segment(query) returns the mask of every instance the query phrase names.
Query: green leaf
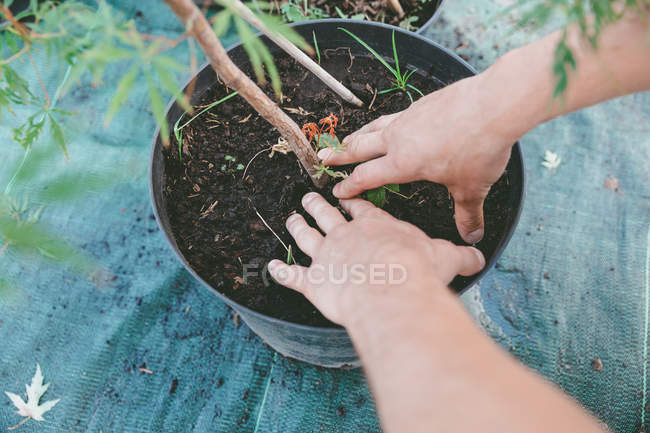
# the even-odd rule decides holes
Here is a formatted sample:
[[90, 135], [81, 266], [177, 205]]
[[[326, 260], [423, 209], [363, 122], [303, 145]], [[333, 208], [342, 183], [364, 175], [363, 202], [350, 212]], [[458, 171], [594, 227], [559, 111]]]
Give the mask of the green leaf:
[[147, 81], [149, 97], [152, 111], [155, 120], [160, 130], [160, 137], [166, 146], [169, 142], [169, 126], [165, 114], [164, 107], [164, 103], [157, 88], [156, 88], [149, 72], [145, 72], [146, 81]]
[[378, 60], [394, 75], [396, 79], [399, 79], [400, 77], [396, 70], [391, 66], [387, 62], [383, 57], [378, 54], [375, 50], [353, 33], [346, 29], [338, 26], [338, 29], [346, 33], [365, 48]]
[[257, 47], [254, 42], [255, 36], [246, 22], [237, 16], [234, 16], [234, 20], [237, 31], [242, 41], [243, 46], [248, 55], [258, 82], [262, 84], [266, 83], [266, 79], [264, 74], [262, 58], [260, 54], [257, 50]]
[[379, 208], [383, 208], [386, 203], [386, 191], [383, 186], [381, 187], [366, 191], [366, 199]]
[[63, 152], [66, 159], [69, 159], [69, 154], [68, 156], [67, 148], [63, 131], [60, 125], [56, 120], [52, 114], [48, 112], [48, 118], [49, 118], [52, 137], [55, 143]]
[[310, 20], [303, 13], [302, 9], [291, 1], [285, 3], [281, 7], [281, 11], [286, 21], [291, 22], [300, 22]]
[[13, 139], [25, 149], [31, 148], [40, 135], [45, 124], [45, 117], [43, 111], [40, 110], [29, 117], [26, 122], [16, 128], [12, 128]]
[[154, 62], [154, 69], [158, 75], [161, 84], [164, 90], [172, 95], [180, 106], [186, 111], [191, 111], [192, 109], [185, 96], [175, 79], [169, 71], [163, 67]]
[[223, 36], [227, 31], [230, 26], [233, 15], [232, 11], [229, 9], [224, 9], [224, 10], [215, 15], [213, 23], [213, 29], [217, 37]]
[[119, 81], [115, 94], [109, 106], [108, 112], [105, 118], [104, 123], [105, 127], [109, 125], [112, 119], [124, 103], [128, 97], [130, 92], [133, 87], [139, 69], [138, 65], [134, 65]]
[[82, 171], [75, 171], [69, 170], [57, 176], [48, 182], [45, 188], [37, 193], [37, 199], [42, 202], [47, 203], [60, 203], [64, 201], [73, 200], [90, 193], [100, 191], [107, 188], [117, 182], [115, 174], [110, 172], [104, 173], [89, 173]]

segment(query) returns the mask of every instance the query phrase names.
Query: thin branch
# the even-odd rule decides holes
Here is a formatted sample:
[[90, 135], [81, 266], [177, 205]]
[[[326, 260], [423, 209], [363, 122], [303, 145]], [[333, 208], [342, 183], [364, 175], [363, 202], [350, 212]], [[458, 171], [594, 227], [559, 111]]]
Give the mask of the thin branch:
[[364, 103], [347, 88], [285, 37], [277, 33], [270, 30], [248, 7], [239, 0], [233, 0], [229, 4], [237, 14], [265, 35], [283, 50], [316, 76], [343, 99], [348, 102], [358, 107], [363, 107]]
[[316, 177], [317, 173], [318, 157], [307, 141], [299, 126], [246, 75], [232, 61], [203, 14], [192, 0], [163, 0], [186, 27], [188, 33], [196, 40], [220, 79], [228, 87], [239, 92], [241, 96], [288, 141], [291, 148], [317, 187], [322, 188], [327, 183], [327, 179]]
[[35, 71], [41, 88], [44, 95], [46, 99], [46, 108], [50, 108], [50, 100], [49, 95], [46, 90], [45, 86], [40, 73], [36, 65], [30, 52], [28, 50], [27, 54], [33, 67]]
[[3, 247], [0, 250], [0, 255], [4, 253], [7, 249], [9, 245], [9, 242], [8, 242], [6, 243], [5, 243]]
[[24, 39], [28, 39], [32, 34], [31, 30], [26, 27], [26, 26], [17, 20], [9, 8], [5, 6], [4, 3], [0, 3], [0, 12], [2, 12], [6, 19], [10, 22], [12, 26], [16, 28], [20, 34]]
[[23, 48], [8, 58], [1, 61], [0, 60], [0, 65], [5, 65], [10, 63], [18, 58], [24, 54], [28, 51], [31, 45], [28, 41], [27, 42], [25, 39]]

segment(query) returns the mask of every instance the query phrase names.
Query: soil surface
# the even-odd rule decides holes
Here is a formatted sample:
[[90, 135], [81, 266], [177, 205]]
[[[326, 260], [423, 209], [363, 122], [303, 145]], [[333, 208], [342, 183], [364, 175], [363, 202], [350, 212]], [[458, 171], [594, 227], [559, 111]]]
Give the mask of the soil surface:
[[[294, 211], [302, 212], [301, 197], [315, 188], [293, 154], [270, 153], [270, 147], [278, 142], [279, 134], [237, 95], [225, 103], [212, 108], [183, 129], [181, 162], [175, 140], [165, 155], [165, 193], [168, 216], [177, 244], [185, 258], [201, 277], [226, 296], [252, 309], [277, 318], [308, 325], [333, 326], [302, 295], [259, 277], [243, 279], [245, 264], [258, 265], [248, 270], [260, 272], [272, 258], [286, 259], [287, 251], [257, 215], [256, 211], [287, 245], [292, 244], [295, 258], [300, 265], [309, 265], [310, 259], [298, 251], [284, 225], [286, 218]], [[283, 79], [283, 107], [297, 123], [315, 122], [331, 113], [339, 117], [338, 137], [342, 138], [383, 114], [393, 113], [407, 108], [410, 103], [408, 96], [399, 92], [377, 95], [371, 109], [360, 109], [345, 105], [316, 78], [284, 55], [276, 55], [276, 63]], [[426, 182], [400, 185], [400, 193], [409, 199], [387, 192], [388, 204], [383, 208], [398, 218], [415, 224], [432, 237], [443, 238], [460, 245], [464, 244], [457, 232], [453, 217], [453, 202], [444, 186]], [[391, 87], [391, 75], [377, 60], [350, 56], [346, 49], [325, 51], [322, 56], [322, 66], [369, 103], [376, 91]], [[485, 204], [486, 236], [477, 246], [490, 259], [514, 214], [507, 171], [493, 187]], [[426, 94], [441, 87], [433, 78], [417, 73], [408, 81]], [[223, 85], [216, 84], [202, 95], [201, 104], [208, 104], [228, 94]], [[332, 203], [336, 203], [331, 192], [332, 179], [322, 194]], [[451, 284], [454, 289], [462, 288], [466, 279], [458, 278]], [[272, 92], [268, 85], [264, 89], [271, 96]], [[238, 164], [249, 166], [245, 171]]]
[[[415, 31], [424, 25], [433, 15], [439, 6], [442, 0], [399, 0], [405, 15], [400, 19], [390, 7], [388, 0], [307, 0], [307, 8], [305, 12], [305, 1], [298, 0], [293, 3], [303, 16], [300, 20], [324, 18], [348, 18], [363, 19], [399, 26], [411, 31]], [[283, 14], [279, 8], [274, 8], [271, 13], [283, 15], [286, 21], [293, 22], [291, 14]], [[338, 9], [343, 15], [339, 14]]]

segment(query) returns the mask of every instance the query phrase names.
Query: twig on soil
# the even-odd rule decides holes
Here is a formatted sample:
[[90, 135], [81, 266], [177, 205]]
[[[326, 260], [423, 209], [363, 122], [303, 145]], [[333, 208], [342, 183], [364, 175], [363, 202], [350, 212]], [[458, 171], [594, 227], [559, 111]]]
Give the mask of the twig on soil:
[[376, 99], [378, 92], [378, 91], [375, 87], [373, 97], [369, 105], [368, 109], [369, 111], [371, 110], [374, 103]]
[[266, 227], [278, 240], [283, 246], [288, 253], [289, 249], [285, 243], [283, 241], [264, 219], [258, 211], [249, 197], [248, 199], [255, 212], [260, 219]]

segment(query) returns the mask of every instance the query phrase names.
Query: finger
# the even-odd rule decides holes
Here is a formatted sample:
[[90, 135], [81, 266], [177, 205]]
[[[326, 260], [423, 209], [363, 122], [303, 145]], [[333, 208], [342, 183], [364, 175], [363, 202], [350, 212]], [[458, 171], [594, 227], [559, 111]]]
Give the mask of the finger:
[[402, 113], [400, 112], [388, 115], [384, 115], [365, 125], [363, 127], [344, 138], [343, 141], [345, 143], [352, 139], [356, 136], [360, 134], [364, 134], [381, 130], [387, 126], [396, 118]]
[[461, 193], [451, 193], [454, 198], [455, 216], [454, 216], [458, 231], [464, 241], [470, 244], [478, 243], [484, 237], [484, 222], [483, 209], [484, 199], [486, 194], [475, 194], [469, 195]]
[[268, 263], [268, 270], [271, 276], [279, 283], [289, 288], [297, 291], [306, 295], [307, 289], [307, 283], [306, 274], [307, 268], [297, 265], [289, 265], [279, 260], [275, 259]]
[[364, 216], [375, 214], [377, 215], [386, 214], [386, 212], [378, 208], [368, 201], [361, 199], [355, 198], [357, 199], [346, 199], [340, 200], [341, 207], [353, 218], [358, 218]]
[[392, 161], [389, 157], [385, 156], [358, 165], [349, 176], [335, 186], [332, 193], [338, 198], [352, 198], [364, 191], [392, 183], [404, 183], [409, 180], [407, 174], [396, 170]]
[[485, 265], [485, 259], [481, 251], [473, 247], [463, 246], [457, 246], [450, 242], [438, 239], [433, 240], [435, 248], [439, 250], [437, 255], [441, 258], [438, 265], [440, 267], [439, 271], [439, 275], [447, 285], [457, 275], [470, 276], [479, 272]]
[[356, 135], [345, 142], [345, 148], [339, 152], [330, 148], [324, 148], [318, 152], [318, 157], [322, 159], [324, 164], [329, 165], [341, 165], [364, 161], [376, 158], [385, 154], [387, 145], [381, 137], [382, 131], [373, 132]]
[[314, 192], [310, 192], [303, 197], [302, 204], [306, 211], [313, 217], [320, 228], [326, 233], [333, 229], [335, 226], [346, 223], [346, 221], [342, 214], [333, 206], [329, 203], [319, 194]]
[[318, 230], [308, 225], [303, 216], [299, 214], [293, 214], [286, 220], [286, 226], [289, 232], [295, 240], [299, 248], [305, 253], [311, 257], [316, 253], [324, 238], [323, 237]]

